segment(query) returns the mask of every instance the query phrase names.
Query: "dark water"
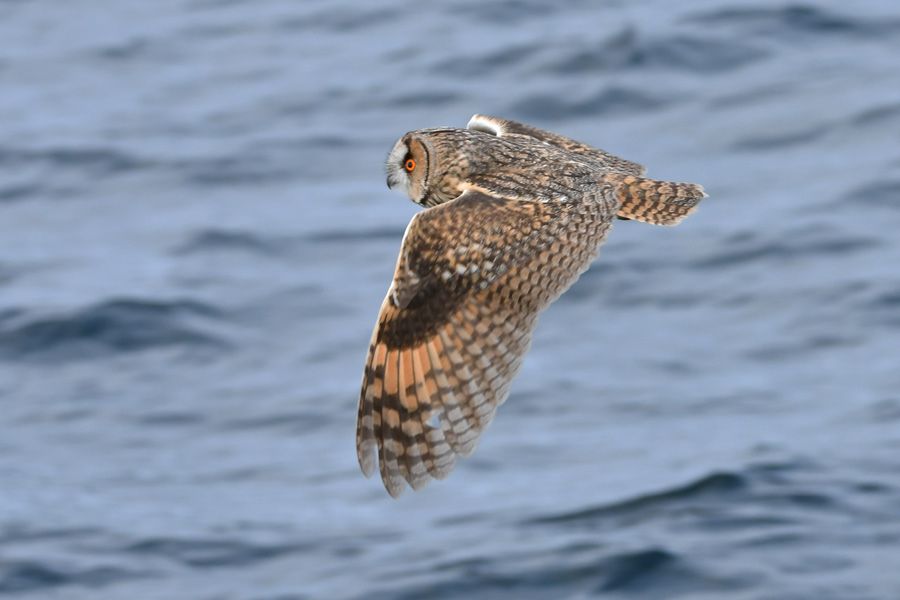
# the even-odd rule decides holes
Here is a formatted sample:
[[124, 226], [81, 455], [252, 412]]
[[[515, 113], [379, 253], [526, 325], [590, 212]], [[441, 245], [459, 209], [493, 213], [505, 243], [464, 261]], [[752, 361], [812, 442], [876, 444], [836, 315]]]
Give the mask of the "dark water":
[[[458, 0], [439, 4], [222, 0], [99, 3], [6, 1], [0, 11], [0, 597], [53, 599], [588, 598], [896, 599], [900, 594], [900, 13], [895, 2], [556, 2]], [[405, 130], [443, 124], [463, 126], [475, 111], [518, 119], [576, 137], [650, 166], [650, 176], [702, 183], [710, 194], [699, 212], [675, 229], [620, 222], [593, 268], [544, 315], [522, 374], [478, 451], [446, 480], [395, 501], [358, 471], [353, 446], [356, 400], [366, 346], [414, 205], [385, 188], [381, 161]]]

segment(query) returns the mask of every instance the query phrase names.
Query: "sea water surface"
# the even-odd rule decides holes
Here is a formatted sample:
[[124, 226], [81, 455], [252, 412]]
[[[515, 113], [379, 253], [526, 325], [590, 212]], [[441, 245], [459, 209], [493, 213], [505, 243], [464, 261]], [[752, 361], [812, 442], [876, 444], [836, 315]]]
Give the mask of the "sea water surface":
[[[0, 598], [143, 599], [694, 598], [855, 600], [900, 598], [900, 11], [895, 1], [606, 1], [454, 0], [438, 3], [287, 0], [0, 1]], [[619, 222], [592, 268], [544, 314], [520, 376], [476, 453], [445, 480], [395, 500], [360, 473], [353, 448], [357, 397], [368, 340], [394, 267], [401, 236], [417, 206], [384, 186], [383, 160], [397, 138], [412, 128], [465, 124], [475, 112], [516, 119], [580, 139], [648, 166], [651, 177], [702, 183], [709, 194], [698, 212], [674, 229]]]

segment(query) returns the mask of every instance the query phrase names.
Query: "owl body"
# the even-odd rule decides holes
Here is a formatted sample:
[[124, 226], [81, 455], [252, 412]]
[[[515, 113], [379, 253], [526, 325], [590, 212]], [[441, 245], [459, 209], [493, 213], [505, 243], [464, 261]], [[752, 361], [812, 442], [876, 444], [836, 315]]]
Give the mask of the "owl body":
[[389, 154], [386, 169], [389, 188], [398, 188], [427, 209], [414, 216], [404, 236], [394, 278], [383, 303], [369, 349], [360, 397], [357, 430], [357, 451], [361, 468], [368, 477], [378, 464], [386, 489], [396, 498], [408, 484], [418, 490], [432, 478], [446, 478], [459, 456], [469, 456], [503, 401], [529, 347], [539, 313], [572, 284], [596, 256], [616, 217], [673, 225], [695, 209], [703, 194], [701, 186], [642, 179], [644, 167], [568, 138], [511, 121], [475, 115], [466, 129], [436, 128], [413, 131], [401, 138]]
[[[480, 130], [451, 128], [433, 128], [411, 132], [398, 142], [388, 159], [388, 186], [405, 189], [404, 179], [408, 176], [402, 160], [408, 153], [418, 164], [427, 163], [428, 169], [414, 174], [407, 193], [414, 202], [429, 207], [454, 199], [467, 189], [474, 187], [499, 196], [534, 201], [565, 200], [574, 192], [576, 196], [598, 183], [605, 172], [627, 172], [599, 164], [586, 157], [522, 134], [499, 136]], [[634, 164], [635, 171], [641, 168]]]

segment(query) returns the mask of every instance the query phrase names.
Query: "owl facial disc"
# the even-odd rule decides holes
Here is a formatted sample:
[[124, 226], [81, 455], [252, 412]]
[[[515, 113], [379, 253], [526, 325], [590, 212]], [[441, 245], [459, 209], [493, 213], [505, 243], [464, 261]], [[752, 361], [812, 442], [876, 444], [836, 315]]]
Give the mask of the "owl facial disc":
[[399, 140], [389, 154], [386, 165], [388, 187], [392, 189], [400, 189], [414, 202], [424, 205], [425, 201], [427, 180], [430, 166], [429, 155], [426, 142], [408, 134]]

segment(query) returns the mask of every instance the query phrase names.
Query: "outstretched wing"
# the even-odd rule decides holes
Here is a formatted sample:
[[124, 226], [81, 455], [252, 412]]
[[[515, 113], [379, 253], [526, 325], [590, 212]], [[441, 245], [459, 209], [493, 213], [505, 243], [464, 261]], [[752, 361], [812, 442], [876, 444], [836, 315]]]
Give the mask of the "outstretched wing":
[[383, 483], [394, 498], [402, 493], [407, 483], [418, 490], [433, 478], [443, 479], [452, 471], [457, 455], [469, 456], [504, 399], [529, 347], [539, 312], [570, 286], [595, 258], [616, 214], [618, 200], [611, 184], [599, 184], [592, 193], [576, 202], [541, 202], [495, 197], [472, 189], [453, 200], [421, 212], [412, 219], [403, 240], [394, 279], [382, 306], [369, 349], [360, 397], [357, 430], [357, 454], [362, 471], [369, 477], [378, 462]]
[[497, 136], [510, 135], [522, 135], [530, 137], [578, 155], [604, 169], [622, 174], [640, 176], [646, 172], [646, 168], [639, 164], [632, 162], [591, 146], [554, 133], [510, 120], [475, 114], [467, 125], [468, 129], [486, 132]]

